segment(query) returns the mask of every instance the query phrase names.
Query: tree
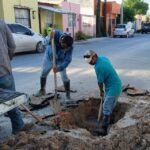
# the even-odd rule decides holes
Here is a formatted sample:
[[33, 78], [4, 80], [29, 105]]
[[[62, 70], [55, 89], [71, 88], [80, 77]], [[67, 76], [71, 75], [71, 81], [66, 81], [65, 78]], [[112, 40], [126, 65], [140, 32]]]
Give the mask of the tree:
[[147, 3], [142, 0], [124, 0], [124, 22], [125, 20], [128, 21], [132, 21], [134, 20], [134, 16], [138, 14], [141, 15], [139, 14], [145, 15], [147, 13], [149, 6], [148, 8], [148, 3]]
[[124, 6], [123, 8], [124, 16], [124, 22], [126, 23], [130, 21], [134, 21], [134, 17], [135, 15], [133, 9], [131, 9], [127, 7]]

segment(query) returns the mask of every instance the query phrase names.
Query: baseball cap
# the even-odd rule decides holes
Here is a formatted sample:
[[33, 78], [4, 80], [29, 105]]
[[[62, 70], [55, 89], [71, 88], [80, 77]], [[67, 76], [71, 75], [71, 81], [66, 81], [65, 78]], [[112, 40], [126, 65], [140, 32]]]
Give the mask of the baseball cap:
[[92, 50], [89, 50], [85, 52], [84, 56], [83, 56], [86, 62], [89, 63], [91, 62], [92, 58], [96, 53]]

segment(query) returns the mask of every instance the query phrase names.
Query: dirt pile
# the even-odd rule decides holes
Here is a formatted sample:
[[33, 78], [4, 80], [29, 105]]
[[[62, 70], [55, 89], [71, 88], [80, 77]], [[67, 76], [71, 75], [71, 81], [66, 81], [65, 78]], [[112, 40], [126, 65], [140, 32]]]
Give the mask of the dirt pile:
[[64, 112], [63, 112], [56, 118], [51, 121], [47, 119], [48, 122], [50, 122], [51, 126], [56, 126], [57, 130], [52, 129], [40, 126], [36, 127], [28, 133], [22, 132], [18, 135], [14, 136], [4, 143], [0, 145], [0, 149], [5, 149], [3, 150], [12, 149], [32, 150], [37, 149], [44, 150], [48, 149], [53, 150], [101, 150], [99, 149], [106, 150], [150, 150], [150, 96], [130, 97], [124, 94], [120, 97], [119, 103], [114, 112], [111, 127], [108, 135], [104, 137], [100, 137], [94, 136], [89, 132], [91, 128], [95, 127], [100, 100], [98, 99], [90, 99], [87, 101], [81, 102], [78, 107], [74, 108], [69, 108]]

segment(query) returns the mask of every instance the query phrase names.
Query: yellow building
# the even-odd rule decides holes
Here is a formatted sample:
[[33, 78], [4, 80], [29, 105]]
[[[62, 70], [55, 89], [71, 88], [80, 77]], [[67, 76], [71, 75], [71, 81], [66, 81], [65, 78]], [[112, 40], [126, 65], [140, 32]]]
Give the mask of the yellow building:
[[62, 0], [52, 1], [54, 0], [48, 1], [50, 0], [38, 0], [39, 13], [40, 31], [42, 34], [46, 34], [45, 31], [46, 28], [51, 24], [53, 24], [53, 28], [61, 30], [63, 30], [62, 14], [63, 14], [62, 10], [59, 6]]
[[6, 22], [10, 22], [14, 23], [14, 22], [23, 24], [24, 25], [31, 28], [34, 31], [39, 32], [39, 23], [38, 8], [38, 4], [37, 0], [0, 0], [0, 19], [2, 19], [6, 21]]

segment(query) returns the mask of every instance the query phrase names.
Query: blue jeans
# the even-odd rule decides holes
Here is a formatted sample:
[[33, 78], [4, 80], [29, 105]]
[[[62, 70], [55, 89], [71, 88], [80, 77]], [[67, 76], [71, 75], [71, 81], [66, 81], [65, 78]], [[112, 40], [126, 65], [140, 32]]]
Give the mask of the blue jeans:
[[107, 96], [104, 98], [103, 107], [103, 114], [106, 115], [110, 116], [112, 114], [113, 110], [114, 109], [116, 105], [118, 100], [118, 96]]
[[[12, 132], [14, 132], [20, 129], [24, 126], [24, 124], [20, 111], [19, 112], [18, 108], [15, 108], [7, 112], [9, 117], [11, 121], [12, 127]], [[5, 89], [6, 89], [10, 90], [15, 91], [15, 85], [13, 76], [10, 72], [10, 74], [8, 74], [2, 77], [0, 77], [0, 88]]]
[[[51, 70], [53, 66], [53, 60], [52, 51], [50, 47], [51, 46], [47, 46], [47, 48], [44, 55], [43, 63], [41, 75], [41, 78], [46, 78], [49, 73]], [[64, 69], [64, 70], [60, 72], [61, 78], [63, 82], [68, 82], [69, 80], [68, 76], [67, 75], [66, 69]]]

